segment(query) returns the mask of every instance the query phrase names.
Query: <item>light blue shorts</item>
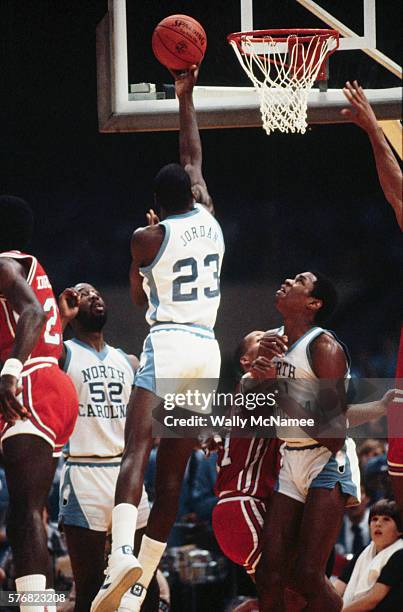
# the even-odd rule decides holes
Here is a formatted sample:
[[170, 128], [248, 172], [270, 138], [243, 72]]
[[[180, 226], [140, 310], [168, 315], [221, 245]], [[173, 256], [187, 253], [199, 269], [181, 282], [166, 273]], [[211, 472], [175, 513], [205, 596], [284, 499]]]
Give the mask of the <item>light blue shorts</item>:
[[339, 483], [341, 490], [346, 496], [346, 506], [352, 506], [360, 503], [360, 475], [354, 440], [347, 438], [343, 448], [334, 456], [326, 447], [319, 445], [312, 445], [305, 447], [283, 445], [281, 452], [282, 456], [281, 465], [275, 490], [301, 502], [304, 504], [310, 488], [323, 488], [332, 489]]

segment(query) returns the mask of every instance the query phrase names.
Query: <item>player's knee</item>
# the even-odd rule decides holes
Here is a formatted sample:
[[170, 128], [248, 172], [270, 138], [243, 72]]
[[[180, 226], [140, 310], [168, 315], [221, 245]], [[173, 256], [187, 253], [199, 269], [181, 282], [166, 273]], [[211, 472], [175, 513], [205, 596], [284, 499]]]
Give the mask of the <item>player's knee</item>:
[[14, 524], [21, 525], [29, 524], [32, 528], [32, 524], [38, 522], [43, 523], [43, 509], [36, 504], [30, 503], [28, 499], [23, 501], [18, 501], [18, 503], [10, 503], [9, 510], [9, 516], [8, 523], [14, 525]]
[[39, 509], [33, 509], [26, 505], [12, 504], [9, 508], [9, 517], [7, 523], [7, 536], [12, 542], [16, 537], [24, 539], [26, 535], [32, 534], [33, 529], [44, 528], [43, 522], [42, 513]]

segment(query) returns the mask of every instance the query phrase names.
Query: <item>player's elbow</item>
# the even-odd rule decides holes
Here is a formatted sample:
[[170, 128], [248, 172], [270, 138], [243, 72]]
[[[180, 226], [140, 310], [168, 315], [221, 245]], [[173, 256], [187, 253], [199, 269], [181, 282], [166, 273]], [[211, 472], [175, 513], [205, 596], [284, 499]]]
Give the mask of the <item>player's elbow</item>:
[[32, 302], [24, 307], [20, 315], [20, 319], [28, 321], [32, 329], [39, 329], [43, 326], [46, 321], [47, 317], [45, 312], [42, 306], [39, 302]]
[[40, 323], [43, 324], [46, 320], [47, 317], [42, 305], [38, 302], [34, 302], [25, 307], [24, 310], [25, 313], [28, 313]]
[[47, 318], [47, 316], [42, 306], [38, 303], [38, 304], [33, 305], [33, 313], [38, 322], [38, 325], [42, 326], [45, 322]]

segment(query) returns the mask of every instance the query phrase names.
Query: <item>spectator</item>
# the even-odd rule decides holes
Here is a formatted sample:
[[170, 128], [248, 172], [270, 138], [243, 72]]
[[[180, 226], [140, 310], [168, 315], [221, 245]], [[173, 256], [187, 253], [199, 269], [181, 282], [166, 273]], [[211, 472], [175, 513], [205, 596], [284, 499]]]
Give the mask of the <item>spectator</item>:
[[369, 526], [368, 522], [369, 514], [369, 510], [368, 505], [369, 499], [363, 486], [361, 486], [361, 501], [359, 505], [354, 506], [347, 508], [345, 514], [341, 531], [338, 540], [338, 551], [345, 555], [351, 554], [355, 555], [361, 553], [364, 548], [369, 544], [370, 540]]
[[361, 468], [365, 467], [369, 459], [381, 455], [385, 453], [385, 446], [383, 441], [378, 439], [372, 439], [370, 438], [363, 441], [359, 447], [357, 452], [359, 460], [359, 463]]
[[361, 612], [365, 610], [374, 610], [378, 612], [396, 612], [401, 609], [403, 598], [403, 575], [401, 570], [403, 566], [403, 526], [396, 502], [384, 499], [379, 501], [370, 508], [369, 521], [372, 542], [360, 554], [354, 558], [335, 583], [335, 588], [343, 598], [343, 612]]
[[393, 497], [390, 479], [388, 476], [388, 469], [386, 455], [382, 454], [369, 459], [364, 468], [363, 473], [363, 482], [371, 503], [374, 503], [382, 498], [391, 498]]

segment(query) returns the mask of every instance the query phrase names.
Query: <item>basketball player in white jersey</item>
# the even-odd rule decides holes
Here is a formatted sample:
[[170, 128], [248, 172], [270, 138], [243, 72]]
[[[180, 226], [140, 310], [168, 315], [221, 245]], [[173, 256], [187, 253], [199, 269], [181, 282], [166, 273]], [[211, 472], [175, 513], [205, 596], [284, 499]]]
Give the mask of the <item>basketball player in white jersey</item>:
[[[114, 493], [124, 446], [124, 429], [127, 407], [138, 363], [137, 358], [107, 344], [104, 339], [103, 329], [107, 319], [107, 310], [103, 298], [93, 286], [87, 283], [79, 283], [73, 288], [65, 289], [58, 300], [63, 329], [69, 324], [74, 334], [73, 338], [64, 343], [64, 350], [60, 364], [73, 381], [79, 397], [79, 415], [66, 450], [67, 456], [61, 479], [60, 496], [60, 516], [66, 536], [76, 588], [75, 612], [88, 612], [92, 601], [103, 581], [105, 565], [104, 553], [107, 533], [110, 528], [112, 511], [114, 504]], [[149, 515], [148, 497], [143, 489], [139, 510], [136, 535], [136, 549], [139, 549], [141, 537]], [[130, 601], [130, 592], [122, 599], [122, 611], [127, 609], [125, 601]]]
[[[224, 248], [221, 229], [212, 214], [213, 206], [202, 173], [202, 154], [192, 94], [198, 71], [195, 66], [187, 72], [176, 77], [175, 85], [180, 111], [180, 158], [182, 166], [171, 164], [162, 168], [155, 178], [154, 187], [156, 205], [160, 208], [161, 221], [135, 231], [131, 242], [132, 262], [130, 275], [131, 293], [134, 302], [139, 305], [148, 304], [146, 317], [151, 327], [145, 342], [128, 411], [125, 433], [126, 443], [117, 485], [112, 521], [112, 552], [109, 560], [107, 577], [91, 608], [93, 612], [106, 612], [118, 608], [121, 595], [137, 579], [138, 611], [150, 580], [165, 549], [168, 536], [175, 519], [182, 477], [195, 440], [184, 438], [162, 439], [158, 451], [156, 477], [156, 497], [142, 542], [138, 562], [132, 553], [135, 527], [146, 465], [152, 443], [152, 410], [161, 404], [161, 379], [172, 381], [171, 392], [186, 392], [192, 379], [219, 379], [220, 352], [213, 330], [220, 299], [219, 279]], [[158, 221], [151, 212], [150, 221]]]
[[[262, 611], [283, 610], [284, 587], [287, 583], [305, 599], [309, 610], [332, 612], [341, 609], [341, 600], [325, 577], [325, 566], [340, 529], [345, 506], [357, 503], [360, 489], [358, 463], [352, 440], [319, 438], [313, 429], [312, 438], [297, 430], [293, 435], [278, 430], [278, 435], [286, 440], [276, 489], [271, 502], [264, 529], [263, 554], [256, 573], [256, 577]], [[337, 302], [337, 295], [330, 281], [317, 273], [305, 272], [286, 280], [276, 294], [276, 306], [284, 318], [284, 327], [267, 333], [261, 341], [259, 352], [272, 361], [274, 374], [277, 378], [286, 378], [298, 385], [310, 380], [313, 384], [319, 379], [340, 381], [348, 375], [349, 361], [345, 348], [334, 335], [317, 325], [331, 314]], [[340, 401], [340, 393], [336, 399]]]

